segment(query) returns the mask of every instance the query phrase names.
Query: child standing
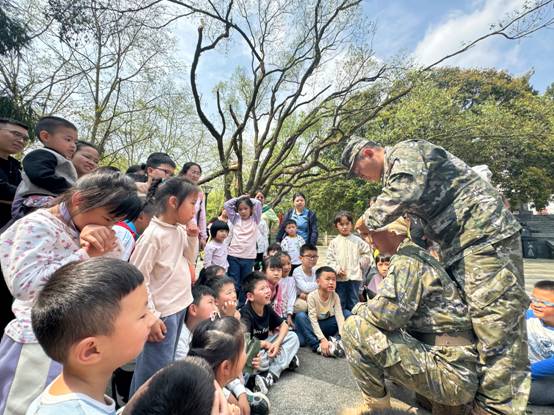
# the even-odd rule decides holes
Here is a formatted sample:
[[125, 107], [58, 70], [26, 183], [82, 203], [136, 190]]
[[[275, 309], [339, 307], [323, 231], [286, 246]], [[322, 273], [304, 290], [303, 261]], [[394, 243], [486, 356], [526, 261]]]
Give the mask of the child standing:
[[[324, 356], [344, 357], [344, 350], [340, 340], [345, 317], [341, 308], [340, 299], [335, 290], [337, 276], [334, 270], [327, 265], [318, 269], [316, 274], [318, 289], [312, 292], [308, 295], [308, 312], [301, 312], [296, 315], [295, 320], [297, 331], [301, 347], [306, 344], [310, 346], [314, 352], [318, 352]], [[346, 315], [351, 315], [347, 310]]]
[[155, 320], [147, 308], [147, 293], [142, 274], [133, 266], [117, 259], [98, 258], [68, 264], [56, 271], [41, 291], [32, 310], [32, 326], [39, 342], [47, 355], [54, 360], [63, 364], [63, 371], [32, 404], [27, 411], [27, 415], [70, 414], [115, 414], [115, 404], [112, 399], [104, 395], [109, 379], [116, 368], [136, 357], [141, 350]]
[[[244, 278], [252, 272], [256, 256], [256, 240], [258, 229], [258, 225], [261, 218], [261, 203], [256, 199], [251, 198], [248, 196], [239, 197], [228, 200], [224, 205], [229, 217], [229, 221], [232, 225], [232, 232], [228, 252], [228, 261], [229, 263], [228, 274], [235, 282], [236, 289], [240, 290]], [[239, 294], [239, 300], [242, 305], [244, 302], [244, 295], [241, 290]]]
[[532, 378], [529, 402], [536, 405], [554, 405], [554, 396], [551, 394], [554, 387], [554, 281], [543, 280], [536, 283], [531, 296], [531, 306], [527, 313], [527, 324], [529, 351], [529, 357], [531, 364], [531, 376]]
[[334, 219], [334, 224], [340, 234], [330, 242], [327, 253], [327, 265], [336, 271], [337, 275], [336, 292], [340, 298], [341, 304], [344, 310], [351, 311], [354, 306], [358, 303], [360, 287], [363, 273], [362, 267], [366, 268], [371, 265], [371, 250], [369, 245], [360, 238], [352, 234], [353, 222], [352, 215], [348, 212], [342, 211], [337, 213]]
[[[258, 373], [255, 378], [256, 387], [265, 395], [268, 389], [280, 376], [284, 369], [299, 367], [297, 354], [299, 347], [299, 341], [297, 336], [294, 332], [290, 332], [287, 323], [273, 311], [269, 304], [271, 300], [271, 293], [266, 276], [258, 272], [253, 272], [244, 280], [243, 289], [246, 294], [248, 301], [241, 310], [241, 320], [250, 336], [261, 341], [260, 346], [262, 350], [259, 355]], [[273, 331], [277, 334], [269, 334]]]
[[[0, 344], [0, 391], [9, 391], [0, 396], [0, 414], [24, 414], [28, 406], [60, 372], [61, 366], [47, 357], [38, 343], [31, 326], [31, 308], [38, 294], [54, 272], [67, 263], [108, 254], [116, 247], [116, 239], [111, 227], [115, 222], [127, 218], [134, 219], [140, 211], [141, 203], [132, 180], [122, 175], [93, 173], [83, 177], [69, 190], [61, 196], [60, 203], [48, 209], [39, 209], [16, 222], [0, 236], [0, 252], [2, 271], [8, 287], [14, 298], [12, 309], [16, 317], [6, 328]], [[25, 382], [12, 382], [25, 374]]]
[[285, 231], [286, 235], [281, 242], [281, 246], [282, 250], [288, 253], [291, 259], [292, 267], [292, 273], [299, 266], [301, 265], [300, 254], [300, 249], [306, 242], [301, 236], [297, 235], [297, 225], [295, 221], [291, 219], [285, 221], [284, 226]]
[[301, 247], [300, 252], [301, 266], [297, 268], [293, 271], [293, 277], [295, 281], [297, 293], [297, 298], [294, 307], [294, 313], [305, 312], [307, 311], [307, 297], [309, 293], [317, 289], [318, 286], [316, 282], [315, 268], [318, 258], [318, 253], [316, 245], [306, 244]]
[[70, 188], [77, 181], [77, 172], [71, 160], [76, 150], [78, 135], [76, 126], [64, 118], [49, 116], [41, 118], [37, 123], [36, 128], [37, 137], [45, 147], [32, 151], [24, 157], [22, 164], [23, 165], [22, 180], [17, 190], [12, 209], [12, 218], [17, 219], [38, 208], [46, 206], [56, 197]]
[[149, 191], [149, 200], [153, 195], [157, 214], [138, 241], [130, 260], [143, 273], [148, 291], [149, 310], [157, 317], [143, 351], [138, 358], [131, 386], [130, 396], [149, 378], [157, 371], [174, 360], [176, 348], [187, 307], [192, 303], [190, 263], [194, 263], [198, 245], [198, 232], [192, 233], [183, 226], [192, 218], [198, 191], [198, 187], [189, 182], [179, 178], [172, 178], [162, 183], [154, 182]]
[[210, 233], [211, 239], [206, 245], [204, 251], [204, 269], [212, 265], [217, 265], [227, 270], [229, 266], [227, 258], [228, 254], [228, 248], [225, 241], [229, 233], [229, 226], [223, 221], [215, 220], [210, 227]]

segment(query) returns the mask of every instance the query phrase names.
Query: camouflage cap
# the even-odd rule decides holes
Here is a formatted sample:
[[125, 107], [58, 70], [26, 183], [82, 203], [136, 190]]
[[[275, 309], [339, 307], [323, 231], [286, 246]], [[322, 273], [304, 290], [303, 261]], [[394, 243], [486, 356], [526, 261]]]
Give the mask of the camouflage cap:
[[351, 174], [358, 154], [366, 145], [372, 143], [365, 138], [355, 135], [350, 137], [342, 153], [341, 158], [341, 163]]
[[383, 232], [387, 231], [393, 233], [397, 235], [409, 235], [410, 224], [409, 220], [401, 216], [394, 221], [378, 229], [372, 230], [370, 232]]

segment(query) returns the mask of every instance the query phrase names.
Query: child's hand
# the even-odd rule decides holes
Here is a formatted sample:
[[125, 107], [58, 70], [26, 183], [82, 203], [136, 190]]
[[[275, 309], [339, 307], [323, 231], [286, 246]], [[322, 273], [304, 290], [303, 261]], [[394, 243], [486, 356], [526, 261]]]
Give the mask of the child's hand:
[[233, 404], [228, 404], [229, 415], [241, 415], [241, 409], [237, 406]]
[[265, 349], [267, 350], [271, 347], [271, 343], [265, 340], [261, 340], [263, 341], [260, 341], [260, 347], [261, 349]]
[[294, 323], [292, 319], [292, 315], [288, 315], [287, 318], [287, 323], [289, 327], [289, 328], [294, 329]]
[[257, 356], [252, 359], [252, 368], [256, 370], [259, 370], [261, 361], [261, 351]]
[[345, 278], [347, 275], [345, 270], [341, 269], [337, 272], [337, 277], [340, 278]]
[[95, 257], [100, 256], [107, 252], [111, 251], [117, 247], [117, 239], [113, 230], [105, 226], [95, 225], [91, 224], [85, 226], [80, 233], [80, 244], [86, 251], [90, 257]]
[[307, 300], [307, 294], [302, 292], [299, 294], [299, 298], [303, 300]]
[[328, 340], [324, 338], [325, 339], [320, 340], [320, 345], [321, 351], [324, 356], [330, 356], [330, 344]]
[[238, 397], [238, 406], [240, 410], [241, 415], [250, 415], [250, 405], [248, 401], [247, 395], [248, 394], [244, 393]]
[[151, 328], [150, 335], [149, 333], [148, 340], [150, 342], [162, 342], [165, 337], [167, 330], [165, 323], [160, 319], [158, 319], [153, 325]]
[[280, 350], [280, 346], [281, 346], [279, 342], [274, 342], [276, 343], [271, 343], [269, 348], [267, 349], [268, 351], [268, 355], [270, 358], [274, 358], [275, 357], [279, 354]]
[[187, 235], [190, 237], [198, 237], [199, 235], [199, 229], [197, 225], [197, 224], [192, 221], [191, 220], [188, 224], [187, 222], [186, 229]]
[[225, 301], [222, 306], [221, 309], [223, 315], [225, 316], [234, 317], [237, 310], [236, 309], [237, 305], [237, 301]]
[[229, 410], [228, 405], [222, 390], [218, 383], [214, 380], [215, 391], [214, 396], [214, 400], [211, 412], [211, 415], [229, 415]]

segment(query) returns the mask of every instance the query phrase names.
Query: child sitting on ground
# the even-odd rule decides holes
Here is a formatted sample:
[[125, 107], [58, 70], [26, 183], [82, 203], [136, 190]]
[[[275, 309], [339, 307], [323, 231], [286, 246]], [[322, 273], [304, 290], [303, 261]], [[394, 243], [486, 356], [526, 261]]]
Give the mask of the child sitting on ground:
[[206, 283], [213, 291], [215, 295], [215, 302], [220, 316], [227, 316], [234, 317], [239, 321], [241, 317], [240, 313], [237, 309], [238, 303], [237, 298], [237, 294], [235, 289], [234, 282], [231, 278], [224, 276], [210, 279]]
[[532, 378], [529, 402], [536, 405], [554, 405], [554, 397], [552, 393], [554, 389], [554, 281], [544, 280], [536, 283], [531, 296], [531, 306], [526, 315], [527, 321], [528, 342], [529, 348], [529, 356], [531, 364], [531, 376]]
[[35, 335], [46, 354], [54, 360], [63, 364], [63, 371], [31, 405], [27, 411], [27, 415], [102, 414], [115, 414], [115, 402], [104, 394], [113, 370], [139, 355], [155, 319], [147, 310], [147, 292], [142, 274], [133, 266], [117, 259], [97, 258], [80, 262], [75, 262], [65, 265], [53, 274], [40, 293], [32, 309], [32, 324]]
[[269, 256], [263, 262], [263, 271], [266, 275], [271, 292], [270, 304], [275, 312], [281, 317], [284, 315], [284, 305], [280, 283], [282, 276], [282, 265], [280, 256]]
[[[335, 292], [336, 280], [336, 273], [331, 267], [325, 266], [318, 269], [316, 273], [316, 278], [318, 286], [318, 290], [311, 292], [308, 296], [308, 312], [301, 312], [296, 315], [295, 320], [297, 331], [301, 346], [309, 345], [313, 351], [326, 356], [344, 357], [344, 350], [340, 340], [345, 317], [342, 310], [339, 295]], [[346, 310], [346, 316], [350, 316], [350, 312]]]
[[284, 227], [286, 235], [281, 242], [281, 249], [289, 254], [291, 258], [292, 268], [292, 272], [301, 265], [300, 252], [301, 247], [306, 243], [304, 239], [301, 236], [297, 235], [297, 225], [295, 221], [291, 219], [284, 221]]
[[63, 118], [50, 116], [41, 118], [37, 123], [36, 128], [37, 137], [44, 147], [32, 151], [23, 158], [22, 180], [17, 190], [12, 208], [12, 219], [18, 219], [38, 208], [45, 207], [55, 198], [70, 188], [77, 181], [77, 172], [71, 160], [76, 150], [78, 135], [76, 126]]
[[382, 255], [376, 250], [375, 260], [375, 264], [377, 271], [373, 276], [368, 285], [364, 295], [366, 301], [370, 299], [374, 298], [377, 293], [380, 283], [385, 279], [387, 275], [390, 262], [390, 256], [386, 255]]
[[[239, 378], [242, 374], [246, 361], [244, 330], [239, 321], [231, 317], [223, 317], [219, 319], [205, 321], [199, 324], [193, 334], [190, 352], [190, 356], [198, 356], [206, 359], [212, 368], [217, 382], [221, 387], [225, 387], [231, 381]], [[262, 394], [258, 393], [254, 394], [243, 386], [238, 394], [233, 395], [228, 389], [223, 390], [232, 407], [237, 404], [241, 413], [269, 414], [269, 400]]]
[[255, 383], [258, 390], [266, 394], [269, 388], [280, 376], [283, 370], [289, 368], [295, 368], [300, 365], [296, 354], [299, 348], [299, 341], [297, 336], [294, 332], [290, 332], [287, 323], [273, 311], [270, 305], [271, 293], [266, 276], [259, 272], [253, 272], [244, 281], [243, 288], [248, 301], [241, 310], [241, 320], [246, 328], [246, 332], [250, 334], [251, 338], [256, 338], [261, 341], [260, 346], [262, 350], [259, 354], [258, 373], [255, 377]]
[[336, 291], [339, 296], [343, 310], [351, 311], [354, 306], [358, 303], [360, 287], [363, 273], [362, 268], [366, 268], [371, 265], [372, 254], [370, 246], [360, 238], [352, 234], [353, 222], [352, 215], [348, 212], [342, 211], [337, 213], [334, 219], [334, 225], [340, 233], [330, 242], [327, 252], [327, 265], [337, 271], [337, 282]]
[[204, 268], [200, 271], [199, 276], [194, 285], [209, 285], [208, 283], [211, 279], [216, 278], [225, 277], [225, 269], [218, 265], [211, 265]]
[[229, 233], [229, 228], [228, 224], [222, 221], [217, 220], [211, 224], [210, 231], [209, 230], [211, 238], [204, 248], [204, 267], [208, 267], [212, 265], [217, 265], [221, 267], [226, 271], [229, 265], [227, 260], [228, 250], [225, 241]]
[[122, 415], [165, 415], [169, 414], [176, 415], [197, 415], [228, 414], [228, 405], [219, 386], [215, 382], [213, 371], [206, 360], [198, 357], [188, 357], [184, 360], [175, 362], [156, 373], [152, 378], [139, 389], [131, 401], [125, 406]]
[[275, 255], [283, 251], [280, 244], [278, 243], [273, 243], [269, 245], [267, 249], [267, 253], [266, 257]]
[[315, 268], [318, 258], [316, 245], [306, 244], [300, 248], [300, 257], [302, 265], [297, 268], [293, 271], [293, 277], [295, 281], [297, 292], [297, 297], [294, 307], [294, 313], [305, 312], [307, 311], [307, 295], [318, 288], [316, 281]]
[[199, 323], [208, 319], [215, 317], [218, 311], [215, 301], [215, 293], [211, 288], [203, 285], [195, 285], [192, 290], [193, 302], [188, 307], [185, 319], [178, 342], [175, 355], [175, 360], [183, 359], [188, 355], [190, 343], [192, 339], [192, 334]]

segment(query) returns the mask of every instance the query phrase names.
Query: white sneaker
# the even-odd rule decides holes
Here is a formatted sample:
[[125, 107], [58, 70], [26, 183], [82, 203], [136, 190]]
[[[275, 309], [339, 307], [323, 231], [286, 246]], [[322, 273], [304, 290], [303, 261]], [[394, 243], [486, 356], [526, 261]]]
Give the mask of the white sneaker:
[[335, 356], [336, 348], [335, 344], [333, 342], [329, 341], [329, 354], [328, 356], [323, 354], [321, 347], [322, 346], [318, 346], [317, 351], [317, 353], [321, 354], [322, 356], [329, 357]]
[[330, 342], [334, 345], [335, 349], [335, 351], [334, 355], [339, 358], [341, 358], [345, 357], [345, 351], [341, 340], [331, 336], [330, 338]]

